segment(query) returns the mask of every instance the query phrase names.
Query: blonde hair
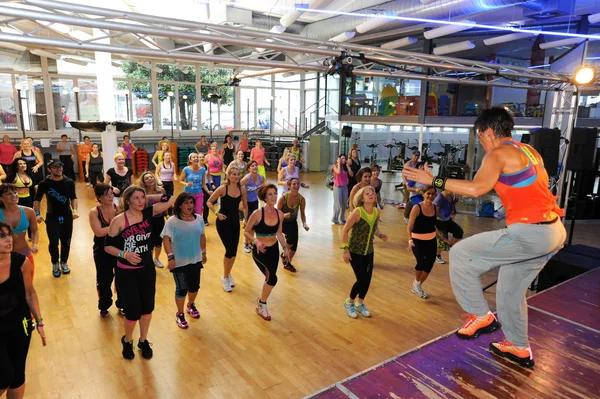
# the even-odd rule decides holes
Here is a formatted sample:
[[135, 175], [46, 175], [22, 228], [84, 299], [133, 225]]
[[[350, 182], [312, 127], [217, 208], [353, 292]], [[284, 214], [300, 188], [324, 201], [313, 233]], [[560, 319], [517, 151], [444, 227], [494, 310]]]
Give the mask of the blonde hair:
[[359, 207], [363, 207], [364, 203], [364, 198], [363, 198], [365, 190], [371, 190], [375, 196], [375, 191], [373, 187], [371, 186], [366, 186], [358, 190], [353, 199], [353, 204], [355, 208]]
[[[240, 175], [240, 179], [241, 181], [241, 170], [236, 166], [231, 166], [226, 172], [226, 176], [224, 184], [229, 184], [229, 178], [231, 174], [234, 170], [237, 170]], [[238, 181], [238, 186], [240, 186], [240, 181]]]
[[170, 142], [162, 140], [164, 141], [159, 142], [159, 146], [158, 150], [164, 151], [168, 151], [168, 149], [166, 150], [162, 150], [162, 146], [165, 144], [166, 144], [168, 148], [169, 147], [169, 143]]
[[154, 184], [151, 190], [155, 193], [160, 193], [162, 192], [158, 190], [158, 182], [156, 177], [153, 172], [149, 171], [145, 171], [145, 172], [141, 174], [137, 182], [136, 181], [136, 185], [146, 190], [146, 185], [144, 181], [145, 176], [147, 175], [151, 175], [154, 179]]
[[125, 159], [125, 155], [123, 153], [119, 152], [118, 152], [113, 156], [113, 160], [116, 161], [118, 157], [124, 157]]

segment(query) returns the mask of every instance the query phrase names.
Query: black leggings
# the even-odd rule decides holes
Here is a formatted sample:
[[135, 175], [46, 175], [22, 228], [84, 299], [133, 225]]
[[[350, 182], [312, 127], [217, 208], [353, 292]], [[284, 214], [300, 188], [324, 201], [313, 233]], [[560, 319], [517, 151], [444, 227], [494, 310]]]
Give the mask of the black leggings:
[[63, 175], [64, 175], [74, 180], [75, 180], [74, 173], [74, 164], [71, 155], [59, 155], [59, 160], [64, 164], [63, 169]]
[[237, 211], [235, 216], [228, 215], [226, 220], [222, 221], [217, 218], [216, 225], [218, 234], [225, 248], [225, 258], [231, 259], [237, 255], [237, 250], [239, 242], [240, 232], [240, 224], [237, 218]]
[[200, 286], [201, 269], [204, 267], [200, 261], [198, 263], [177, 267], [171, 271], [176, 285], [175, 297], [180, 298], [185, 298], [188, 293], [198, 293]]
[[59, 262], [59, 240], [61, 245], [60, 252], [60, 262], [66, 263], [68, 260], [70, 250], [72, 233], [73, 231], [73, 219], [71, 214], [60, 216], [46, 214], [46, 229], [49, 242], [48, 248], [51, 256], [51, 262], [55, 263]]
[[209, 209], [207, 205], [208, 201], [209, 197], [210, 199], [210, 194], [206, 191], [203, 189], [204, 202], [203, 203], [203, 215], [204, 223], [207, 224], [208, 224]]
[[298, 244], [298, 224], [296, 219], [292, 221], [284, 221], [282, 224], [282, 231], [286, 238], [286, 241], [289, 246], [291, 251], [296, 252]]
[[429, 240], [421, 240], [414, 238], [413, 239], [414, 246], [412, 250], [417, 262], [414, 270], [430, 273], [433, 267], [437, 253], [437, 242], [436, 238]]
[[157, 233], [151, 235], [151, 240], [153, 248], [158, 248], [162, 247], [162, 242], [161, 233], [165, 225], [165, 220], [164, 216], [154, 216], [151, 221], [152, 231]]
[[247, 202], [248, 210], [248, 218], [250, 218], [250, 217], [254, 211], [256, 211], [259, 207], [259, 201], [257, 200], [255, 201], [249, 201]]
[[448, 233], [452, 234], [453, 238], [458, 239], [462, 239], [464, 235], [463, 229], [454, 221], [450, 219], [446, 221], [436, 220], [436, 226], [442, 235], [446, 238], [448, 238]]
[[[165, 191], [165, 194], [170, 197], [174, 195], [174, 185], [173, 181], [163, 181], [163, 187]], [[167, 210], [168, 215], [172, 215], [173, 213], [173, 208], [171, 207]]]
[[351, 253], [351, 258], [350, 263], [357, 279], [352, 288], [350, 293], [350, 297], [353, 301], [358, 294], [359, 299], [364, 299], [369, 289], [373, 271], [374, 257], [374, 251], [366, 255]]
[[[113, 256], [109, 255], [104, 251], [104, 246], [94, 251], [94, 260], [96, 268], [96, 285], [98, 296], [98, 310], [108, 310], [111, 306], [113, 302], [112, 297], [112, 290], [111, 286], [114, 278], [117, 258]], [[117, 308], [122, 309], [122, 306], [119, 294], [119, 288], [117, 285], [117, 299], [115, 304]]]
[[261, 253], [258, 252], [256, 246], [254, 246], [252, 252], [254, 261], [260, 270], [265, 276], [265, 280], [267, 284], [273, 287], [277, 284], [278, 279], [276, 274], [279, 262], [279, 246], [277, 242], [269, 247], [265, 247], [265, 252]]
[[80, 171], [79, 169], [79, 173], [80, 177], [83, 174], [85, 183], [89, 183], [89, 178], [85, 176], [86, 174], [86, 162], [84, 159], [82, 162], [82, 167]]
[[89, 181], [94, 188], [98, 182], [103, 183], [104, 179], [104, 176], [102, 172], [97, 172], [90, 170], [89, 173]]
[[14, 389], [18, 388], [25, 383], [25, 372], [26, 360], [33, 330], [31, 322], [28, 322], [27, 335], [22, 325], [17, 326], [14, 330], [4, 332], [0, 332], [0, 391], [9, 388]]

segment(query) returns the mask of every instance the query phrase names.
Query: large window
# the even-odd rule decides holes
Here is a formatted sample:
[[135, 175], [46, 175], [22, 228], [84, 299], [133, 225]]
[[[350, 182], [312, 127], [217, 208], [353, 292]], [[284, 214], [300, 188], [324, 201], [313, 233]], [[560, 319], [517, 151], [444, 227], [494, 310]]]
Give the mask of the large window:
[[242, 129], [253, 129], [255, 126], [255, 89], [251, 88], [240, 88], [241, 96], [241, 100], [240, 104], [241, 108], [241, 125], [240, 123]]
[[96, 79], [78, 79], [79, 89], [79, 105], [80, 119], [86, 121], [95, 121], [100, 120], [98, 98], [98, 89]]
[[178, 101], [179, 123], [181, 130], [191, 130], [197, 128], [196, 102], [197, 98], [195, 85], [187, 84], [178, 84]]
[[47, 114], [48, 112], [44, 91], [43, 77], [34, 75], [16, 75], [16, 81], [17, 93], [22, 111], [24, 127], [25, 130], [34, 130], [45, 131], [49, 130]]
[[9, 74], [0, 74], [0, 130], [17, 130], [17, 115], [14, 100], [14, 96], [12, 80], [12, 76]]
[[175, 86], [172, 84], [159, 84], [158, 88], [160, 120], [160, 124], [159, 125], [161, 129], [168, 129], [175, 128], [175, 123], [176, 114], [174, 113], [175, 109]]
[[51, 80], [52, 86], [52, 94], [54, 110], [56, 130], [70, 129], [70, 121], [79, 119], [77, 111], [76, 97], [74, 90], [74, 83], [73, 79], [60, 79], [56, 78]]

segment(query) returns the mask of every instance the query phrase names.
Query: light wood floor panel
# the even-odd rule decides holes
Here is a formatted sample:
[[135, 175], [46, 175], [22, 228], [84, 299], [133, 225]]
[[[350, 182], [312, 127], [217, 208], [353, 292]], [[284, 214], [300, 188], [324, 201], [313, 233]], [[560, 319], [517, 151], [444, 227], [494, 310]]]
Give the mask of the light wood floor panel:
[[[36, 257], [35, 283], [45, 320], [48, 346], [42, 349], [38, 335], [33, 338], [28, 360], [26, 396], [32, 398], [296, 398], [304, 396], [456, 328], [461, 322], [461, 311], [452, 294], [447, 265], [436, 264], [425, 287], [431, 298], [424, 301], [410, 292], [414, 271], [414, 256], [406, 251], [406, 227], [400, 211], [389, 205], [383, 211], [381, 229], [391, 237], [387, 243], [376, 242], [375, 268], [372, 283], [366, 301], [373, 314], [371, 319], [348, 319], [342, 305], [354, 281], [351, 267], [342, 261], [340, 249], [342, 226], [331, 226], [332, 192], [325, 188], [323, 174], [312, 173], [301, 175], [313, 188], [301, 191], [307, 200], [308, 232], [300, 231], [299, 250], [294, 261], [299, 273], [292, 274], [279, 267], [279, 281], [268, 304], [273, 321], [265, 322], [255, 314], [254, 307], [264, 277], [240, 246], [233, 272], [236, 282], [233, 293], [223, 293], [220, 280], [224, 250], [216, 232], [213, 214], [207, 231], [208, 262], [202, 272], [201, 286], [197, 304], [202, 317], [197, 320], [187, 317], [190, 328], [182, 331], [175, 323], [174, 282], [168, 270], [157, 269], [156, 305], [149, 337], [154, 349], [154, 359], [146, 361], [137, 352], [134, 361], [122, 360], [120, 339], [123, 334], [123, 319], [113, 307], [108, 318], [98, 316], [94, 265], [92, 255], [92, 235], [87, 219], [88, 210], [95, 205], [91, 190], [77, 183], [81, 218], [76, 220], [70, 259], [71, 274], [57, 279], [51, 275], [45, 226], [41, 226], [40, 252]], [[503, 227], [504, 221], [460, 214], [455, 218], [468, 235]], [[599, 231], [597, 221], [577, 224], [576, 242], [591, 244]], [[386, 196], [401, 195], [391, 187], [398, 176], [384, 175]], [[495, 273], [484, 276], [483, 284], [494, 281]], [[494, 288], [485, 297], [494, 306]], [[160, 259], [166, 264], [164, 251]]]

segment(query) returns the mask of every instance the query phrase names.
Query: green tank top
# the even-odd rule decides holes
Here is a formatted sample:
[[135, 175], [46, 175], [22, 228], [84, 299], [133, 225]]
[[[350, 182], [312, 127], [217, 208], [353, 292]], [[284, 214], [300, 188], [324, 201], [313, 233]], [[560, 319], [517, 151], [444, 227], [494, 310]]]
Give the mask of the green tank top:
[[363, 207], [357, 207], [360, 213], [360, 220], [353, 225], [349, 241], [349, 248], [350, 252], [358, 254], [365, 255], [372, 253], [374, 251], [373, 246], [373, 235], [377, 229], [378, 221], [378, 212], [376, 208], [373, 209], [373, 213], [369, 215], [364, 209]]
[[296, 220], [298, 216], [299, 208], [300, 210], [300, 205], [303, 199], [302, 195], [298, 193], [298, 203], [293, 207], [290, 206], [288, 202], [289, 196], [289, 192], [285, 194], [284, 195], [284, 203], [282, 209], [283, 214], [290, 213], [292, 217], [284, 219], [284, 222], [291, 222]]

